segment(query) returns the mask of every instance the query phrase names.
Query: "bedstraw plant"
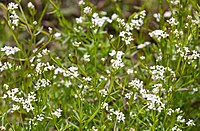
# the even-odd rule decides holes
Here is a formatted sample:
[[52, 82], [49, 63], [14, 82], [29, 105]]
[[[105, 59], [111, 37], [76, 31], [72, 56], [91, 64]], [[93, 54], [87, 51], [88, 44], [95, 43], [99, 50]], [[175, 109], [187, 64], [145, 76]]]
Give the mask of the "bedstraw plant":
[[[62, 131], [66, 130], [89, 131], [138, 131], [142, 130], [155, 131], [192, 131], [199, 130], [200, 126], [200, 96], [200, 41], [199, 37], [200, 21], [200, 8], [198, 0], [144, 0], [140, 6], [133, 6], [131, 2], [127, 3], [122, 0], [110, 0], [100, 1], [108, 5], [104, 8], [100, 8], [97, 4], [93, 3], [88, 0], [79, 0], [74, 6], [78, 8], [79, 15], [67, 17], [64, 11], [65, 9], [62, 5], [64, 1], [56, 0], [44, 0], [45, 4], [39, 9], [38, 4], [30, 1], [16, 0], [7, 4], [0, 3], [1, 10], [0, 43], [0, 130], [44, 131], [48, 130], [52, 131], [55, 130]], [[151, 9], [153, 3], [155, 3], [155, 9]], [[47, 16], [53, 19], [46, 20]]]

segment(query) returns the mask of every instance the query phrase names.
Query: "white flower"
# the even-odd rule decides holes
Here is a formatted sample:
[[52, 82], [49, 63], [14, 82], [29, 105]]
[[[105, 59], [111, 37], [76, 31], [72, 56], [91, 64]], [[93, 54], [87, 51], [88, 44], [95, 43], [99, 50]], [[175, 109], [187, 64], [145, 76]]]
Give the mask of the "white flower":
[[108, 103], [104, 102], [102, 105], [101, 109], [106, 109], [108, 112]]
[[118, 18], [118, 15], [114, 13], [111, 17], [112, 20], [114, 20]]
[[99, 93], [104, 97], [106, 97], [108, 95], [108, 91], [107, 93], [106, 89], [101, 89], [103, 90], [99, 90]]
[[184, 123], [185, 121], [185, 119], [183, 118], [184, 117], [179, 115], [177, 118], [177, 122], [179, 122]]
[[133, 70], [132, 69], [128, 69], [127, 72], [127, 74], [132, 74], [133, 72]]
[[157, 19], [155, 20], [158, 22], [160, 22], [160, 13], [155, 13], [154, 12], [153, 17]]
[[15, 53], [20, 51], [20, 49], [16, 47], [4, 46], [5, 47], [1, 48], [1, 50], [3, 53], [4, 51], [7, 56], [13, 54], [14, 56]]
[[33, 9], [36, 7], [31, 3], [33, 2], [30, 2], [27, 4], [28, 8]]
[[95, 126], [92, 126], [92, 131], [98, 131], [98, 128], [97, 130]]
[[136, 47], [139, 49], [141, 49], [151, 44], [152, 43], [148, 41], [146, 42], [142, 43], [144, 44], [140, 44]]
[[172, 113], [174, 113], [174, 110], [170, 108], [169, 107], [167, 114], [171, 116]]
[[39, 90], [40, 87], [46, 87], [50, 85], [50, 81], [47, 79], [41, 78], [43, 79], [39, 79], [36, 83], [34, 87], [36, 90]]
[[0, 125], [0, 130], [2, 131], [6, 130], [6, 127], [2, 125], [1, 127]]
[[193, 120], [189, 119], [187, 123], [185, 123], [189, 126], [195, 126], [195, 124]]
[[44, 114], [40, 114], [36, 116], [36, 120], [41, 121], [43, 121], [44, 117]]
[[33, 21], [33, 25], [37, 25], [37, 21]]
[[134, 29], [134, 28], [138, 30], [140, 30], [141, 26], [145, 23], [143, 22], [146, 15], [146, 11], [144, 10], [136, 14], [133, 18], [130, 23], [130, 30]]
[[161, 30], [156, 30], [154, 31], [149, 33], [150, 37], [154, 37], [159, 41], [160, 41], [162, 37], [163, 39], [169, 36], [167, 33]]
[[172, 17], [173, 18], [171, 18], [168, 20], [166, 21], [172, 26], [174, 26], [179, 24], [179, 23], [176, 19]]
[[140, 79], [134, 79], [136, 80], [132, 80], [132, 81], [128, 83], [129, 87], [132, 87], [138, 90], [138, 89], [142, 89], [143, 87], [143, 81], [138, 80]]
[[75, 47], [79, 47], [80, 44], [81, 46], [81, 42], [78, 42], [76, 41], [71, 44]]
[[83, 77], [84, 80], [89, 82], [93, 79], [92, 78], [88, 77]]
[[126, 45], [129, 45], [131, 42], [132, 40], [133, 42], [132, 33], [128, 31], [123, 31], [121, 32], [120, 32], [119, 36], [122, 37], [122, 41], [124, 41]]
[[48, 30], [50, 34], [54, 31], [53, 30], [51, 27], [48, 27]]
[[114, 51], [113, 49], [111, 53], [109, 53], [110, 56], [114, 56], [116, 53], [115, 49]]
[[125, 96], [125, 98], [130, 99], [133, 94], [133, 92], [129, 92], [131, 93], [126, 93]]
[[54, 34], [54, 38], [55, 37], [57, 38], [61, 36], [61, 33], [57, 32]]
[[98, 26], [99, 28], [102, 27], [105, 22], [111, 23], [113, 21], [108, 17], [104, 17], [100, 18], [98, 14], [99, 13], [94, 13], [92, 16], [92, 27]]
[[178, 0], [170, 0], [170, 2], [171, 4], [176, 5], [180, 3], [180, 1]]
[[121, 59], [111, 59], [112, 66], [114, 69], [118, 69], [125, 66]]
[[140, 56], [140, 59], [143, 60], [145, 59], [145, 56]]
[[86, 6], [83, 10], [84, 13], [88, 15], [92, 13], [92, 8], [88, 6]]
[[78, 4], [81, 5], [85, 5], [85, 4], [84, 0], [80, 0]]
[[18, 4], [16, 4], [12, 2], [8, 4], [8, 10], [13, 10], [18, 9]]
[[51, 114], [54, 115], [58, 118], [62, 116], [61, 115], [62, 110], [59, 108], [57, 109], [56, 110], [56, 111]]
[[90, 60], [90, 55], [86, 54], [84, 54], [83, 59], [85, 62], [89, 62]]
[[116, 119], [118, 122], [122, 122], [120, 121], [124, 122], [125, 118], [125, 116], [122, 112], [118, 111], [115, 111], [114, 114], [116, 115]]
[[18, 105], [13, 104], [11, 109], [11, 113], [15, 111], [20, 109], [20, 106]]
[[66, 81], [65, 84], [66, 87], [70, 87], [72, 85], [71, 81]]
[[164, 17], [167, 18], [171, 17], [171, 13], [172, 15], [171, 11], [167, 11], [164, 13]]

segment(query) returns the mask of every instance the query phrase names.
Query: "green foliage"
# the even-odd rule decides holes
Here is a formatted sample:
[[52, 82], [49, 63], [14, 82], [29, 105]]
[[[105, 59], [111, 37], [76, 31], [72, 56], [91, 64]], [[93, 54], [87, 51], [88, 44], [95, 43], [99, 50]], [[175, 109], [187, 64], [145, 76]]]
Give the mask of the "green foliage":
[[27, 2], [16, 0], [15, 3], [10, 3], [6, 4], [0, 3], [0, 15], [3, 15], [0, 19], [0, 42], [1, 46], [0, 55], [0, 105], [0, 130], [29, 130], [33, 131], [44, 130], [57, 130], [61, 131], [68, 130], [90, 130], [94, 131], [101, 130], [125, 130], [129, 131], [152, 130], [172, 131], [189, 130], [194, 131], [200, 129], [200, 108], [199, 103], [200, 73], [200, 42], [199, 38], [200, 16], [200, 10], [198, 1], [192, 0], [159, 0], [143, 1], [138, 4], [129, 0], [125, 1], [119, 0], [108, 0], [96, 2], [84, 1], [82, 0], [78, 3], [73, 1], [47, 0], [36, 3]]

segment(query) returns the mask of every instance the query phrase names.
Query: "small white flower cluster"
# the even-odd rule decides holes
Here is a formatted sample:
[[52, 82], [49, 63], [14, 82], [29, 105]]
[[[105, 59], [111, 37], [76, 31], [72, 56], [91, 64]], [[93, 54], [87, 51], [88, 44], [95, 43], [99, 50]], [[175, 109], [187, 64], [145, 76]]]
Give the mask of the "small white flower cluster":
[[21, 50], [17, 47], [3, 46], [5, 47], [1, 48], [1, 50], [3, 53], [4, 51], [7, 56], [12, 55], [13, 55]]
[[44, 88], [50, 85], [50, 81], [47, 79], [42, 78], [42, 79], [37, 80], [37, 81], [34, 87], [37, 91], [38, 90], [42, 87], [44, 87]]
[[167, 113], [170, 117], [172, 114], [173, 113], [182, 113], [183, 111], [179, 109], [181, 108], [177, 108], [174, 110], [170, 108], [166, 110], [169, 111]]
[[162, 88], [162, 86], [162, 84], [160, 83], [156, 84], [155, 84], [151, 87], [153, 88], [152, 92], [155, 94], [158, 94], [161, 88], [163, 89], [161, 90], [164, 92], [165, 92], [165, 88]]
[[80, 18], [76, 18], [76, 23], [81, 24], [85, 21], [85, 18], [82, 16], [78, 17]]
[[3, 65], [0, 61], [0, 70], [1, 72], [5, 70], [11, 69], [13, 66], [11, 63], [7, 62], [3, 63]]
[[160, 13], [154, 13], [153, 16], [156, 20], [158, 22], [160, 22], [160, 17], [161, 19]]
[[168, 20], [166, 21], [172, 26], [174, 26], [179, 24], [180, 23], [176, 20], [178, 19], [176, 19], [172, 17], [173, 18], [171, 18]]
[[8, 4], [8, 10], [10, 14], [8, 22], [12, 29], [14, 30], [16, 26], [17, 27], [19, 23], [19, 17], [16, 12], [15, 10], [18, 9], [18, 4], [16, 4], [12, 2]]
[[65, 81], [65, 84], [64, 85], [68, 88], [72, 85], [71, 81]]
[[162, 101], [161, 97], [160, 97], [155, 94], [151, 94], [148, 92], [150, 91], [144, 88], [143, 87], [143, 81], [138, 80], [140, 79], [135, 79], [128, 83], [129, 87], [132, 87], [138, 91], [139, 91], [140, 95], [141, 93], [142, 98], [146, 99], [147, 101], [147, 103], [146, 103], [148, 107], [147, 111], [148, 110], [156, 110], [160, 112], [165, 108], [165, 104]]
[[107, 116], [109, 120], [112, 120], [112, 116], [115, 115], [116, 117], [116, 121], [119, 122], [124, 122], [125, 118], [125, 115], [121, 112], [119, 110], [115, 111], [113, 110], [115, 109], [111, 108], [109, 110], [108, 103], [104, 102], [100, 105], [102, 105], [101, 108], [101, 109], [105, 109], [108, 113], [109, 111], [109, 114]]
[[90, 54], [89, 56], [86, 52], [86, 54], [84, 54], [83, 59], [85, 62], [89, 62], [90, 60]]
[[55, 69], [54, 65], [50, 65], [49, 62], [44, 63], [40, 62], [38, 62], [35, 68], [36, 72], [36, 74], [41, 74], [45, 72], [46, 71], [54, 70]]
[[130, 99], [133, 94], [133, 92], [130, 92], [125, 94], [125, 98]]
[[200, 58], [200, 53], [199, 53], [195, 50], [191, 50], [187, 47], [183, 47], [183, 49], [179, 48], [177, 44], [176, 47], [178, 47], [177, 53], [179, 53], [181, 57], [183, 57], [184, 60], [188, 60], [188, 62], [186, 63], [190, 64], [194, 62], [196, 60]]
[[99, 79], [100, 83], [102, 81], [107, 81], [107, 78], [105, 76], [101, 75]]
[[36, 7], [31, 3], [33, 2], [28, 2], [27, 7], [31, 9], [34, 9]]
[[150, 68], [150, 72], [152, 76], [151, 75], [152, 80], [156, 81], [159, 80], [165, 80], [165, 73], [168, 72], [169, 72], [172, 78], [172, 81], [176, 80], [176, 76], [174, 71], [170, 68], [168, 67], [164, 67], [160, 65], [155, 65], [157, 66], [151, 66]]
[[179, 31], [176, 29], [172, 32], [173, 34], [174, 35], [178, 38], [183, 35], [183, 31]]
[[111, 19], [114, 20], [118, 18], [118, 16], [115, 12], [113, 15], [112, 13]]
[[174, 126], [172, 129], [172, 131], [183, 131], [179, 128], [178, 127], [178, 126]]
[[186, 120], [182, 117], [184, 116], [179, 115], [178, 117], [177, 115], [177, 122], [185, 123]]
[[104, 102], [103, 101], [101, 109], [106, 109], [104, 110], [108, 111], [108, 103]]
[[[179, 114], [177, 117], [176, 116], [176, 120], [177, 122], [183, 124], [181, 123], [186, 123], [187, 127], [188, 126], [195, 126], [195, 124], [193, 120], [190, 119], [189, 118], [187, 122], [186, 122], [186, 118], [185, 120], [182, 115], [180, 115], [180, 113], [183, 113], [182, 109], [181, 111], [180, 108], [178, 108], [174, 110], [170, 108], [169, 108], [167, 113], [170, 117], [172, 114], [173, 113]], [[177, 130], [177, 126], [176, 126], [171, 129], [175, 131]]]
[[117, 122], [122, 122], [120, 121], [124, 122], [125, 118], [125, 115], [121, 112], [119, 111], [115, 111], [112, 113], [116, 115], [116, 118]]
[[160, 42], [163, 37], [163, 39], [169, 36], [169, 34], [168, 34], [162, 30], [154, 30], [154, 31], [149, 33], [150, 37], [154, 37], [155, 38]]
[[18, 88], [14, 88], [14, 89], [9, 90], [5, 93], [7, 94], [4, 94], [2, 98], [5, 99], [6, 98], [10, 98], [12, 101], [19, 102], [21, 101], [21, 97], [20, 100], [17, 95], [19, 93], [19, 89]]
[[170, 3], [174, 5], [178, 5], [180, 2], [180, 0], [170, 0]]
[[[4, 99], [9, 98], [14, 102], [18, 102], [17, 103], [22, 105], [23, 109], [24, 109], [28, 112], [33, 111], [34, 109], [33, 104], [32, 106], [32, 102], [33, 102], [37, 101], [36, 96], [37, 95], [33, 92], [31, 92], [27, 95], [24, 94], [24, 96], [28, 96], [26, 97], [20, 96], [24, 93], [21, 91], [20, 92], [18, 88], [14, 88], [14, 89], [9, 90], [5, 93], [7, 94], [4, 94], [2, 98]], [[17, 105], [14, 104], [11, 109], [7, 110], [12, 113], [13, 112], [16, 110], [18, 110], [21, 108], [19, 107], [21, 106]]]
[[37, 114], [35, 118], [34, 116], [34, 120], [41, 121], [42, 121], [46, 118], [44, 118], [44, 114], [38, 114], [38, 116]]
[[92, 126], [92, 131], [98, 131], [98, 129], [94, 126]]
[[68, 74], [71, 75], [71, 78], [78, 77], [79, 76], [78, 71], [78, 67], [72, 66], [68, 68], [69, 72]]
[[190, 119], [186, 122], [187, 126], [195, 126], [195, 124], [193, 120]]
[[99, 13], [94, 13], [92, 16], [92, 27], [96, 27], [96, 26], [100, 28], [101, 27], [102, 27], [105, 22], [111, 23], [113, 21], [108, 17], [103, 16], [101, 19], [98, 14]]
[[146, 99], [148, 102], [147, 101], [148, 109], [151, 109], [156, 110], [160, 112], [165, 108], [165, 104], [162, 102], [160, 97], [154, 94], [142, 94], [142, 97]]
[[124, 41], [126, 45], [132, 44], [131, 43], [132, 40], [133, 42], [132, 33], [128, 31], [127, 31], [121, 31], [119, 35], [122, 39], [122, 41]]
[[71, 44], [75, 47], [79, 47], [80, 44], [81, 46], [81, 42], [78, 42], [76, 41]]
[[[34, 56], [29, 60], [30, 62], [32, 67], [36, 67], [35, 68], [36, 75], [38, 75], [48, 71], [54, 70], [55, 68], [55, 66], [54, 65], [50, 65], [50, 63], [48, 62], [44, 63], [40, 61], [43, 61], [41, 60], [43, 57], [48, 55], [50, 51], [47, 49], [43, 49], [42, 51], [37, 53], [38, 54]], [[38, 50], [38, 49], [37, 47], [34, 51], [33, 49], [33, 53], [37, 52]], [[34, 60], [36, 60], [36, 65], [34, 64]]]
[[146, 11], [144, 10], [138, 13], [132, 18], [130, 22], [130, 27], [132, 28], [136, 28], [134, 29], [140, 30], [141, 27], [144, 23], [144, 19], [146, 15]]
[[14, 113], [12, 112], [17, 111], [21, 108], [19, 107], [21, 106], [13, 104], [12, 107], [8, 112]]
[[54, 78], [58, 77], [55, 75], [61, 74], [66, 77], [74, 78], [75, 76], [75, 78], [79, 76], [78, 69], [78, 67], [72, 66], [67, 69], [69, 70], [66, 70], [62, 68], [59, 67], [54, 70], [54, 74], [55, 74]]
[[61, 33], [57, 32], [55, 34], [54, 32], [54, 36], [57, 40], [60, 36], [61, 38]]
[[85, 4], [84, 0], [81, 0], [77, 3], [80, 5], [85, 5]]
[[127, 71], [126, 71], [128, 75], [131, 74], [133, 74], [133, 70], [131, 69], [127, 69]]
[[[56, 75], [61, 74], [66, 77], [67, 76], [69, 76], [68, 73], [69, 72], [63, 69], [64, 68], [57, 67], [54, 71], [55, 76]], [[53, 77], [56, 78], [56, 76]]]
[[7, 62], [1, 63], [1, 60], [0, 62], [0, 72], [3, 72], [5, 70], [11, 70], [12, 69], [17, 70], [21, 69], [21, 66], [18, 66], [9, 62]]
[[108, 54], [111, 56], [116, 56], [116, 59], [111, 59], [112, 66], [114, 69], [118, 69], [125, 66], [123, 62], [122, 61], [122, 56], [125, 54], [121, 51], [117, 51], [117, 52], [114, 50], [113, 49], [111, 53]]
[[[125, 24], [125, 20], [121, 18], [116, 18], [117, 23], [118, 21], [119, 27], [124, 27], [125, 29], [126, 25], [130, 27], [126, 22]], [[131, 29], [129, 28], [125, 30], [129, 31]]]
[[147, 41], [142, 44], [140, 44], [136, 47], [139, 49], [141, 49], [151, 44], [151, 42]]
[[35, 110], [34, 109], [34, 108], [32, 104], [32, 102], [33, 102], [37, 101], [36, 96], [37, 95], [33, 92], [31, 92], [29, 93], [27, 98], [22, 100], [22, 105], [23, 107], [27, 112]]
[[56, 116], [58, 118], [62, 117], [61, 116], [62, 111], [59, 107], [58, 109], [55, 109], [57, 110], [53, 112], [52, 115]]
[[128, 83], [129, 87], [132, 87], [136, 89], [137, 90], [144, 88], [143, 87], [143, 81], [142, 81], [138, 79], [136, 79], [132, 80], [132, 81]]
[[105, 97], [109, 94], [108, 93], [106, 89], [103, 89], [99, 90], [99, 93], [104, 97]]
[[86, 8], [85, 6], [83, 10], [84, 14], [89, 15], [92, 13], [92, 8], [88, 6], [86, 6]]

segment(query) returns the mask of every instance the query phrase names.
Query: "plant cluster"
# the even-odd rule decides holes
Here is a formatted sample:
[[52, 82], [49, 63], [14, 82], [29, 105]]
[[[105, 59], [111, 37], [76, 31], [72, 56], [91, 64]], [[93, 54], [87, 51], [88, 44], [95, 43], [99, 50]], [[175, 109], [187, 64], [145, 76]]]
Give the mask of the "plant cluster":
[[[198, 130], [200, 127], [200, 112], [199, 99], [200, 94], [199, 90], [200, 86], [200, 43], [199, 39], [200, 17], [200, 8], [198, 2], [194, 0], [158, 0], [158, 4], [159, 12], [152, 12], [146, 8], [149, 1], [145, 1], [141, 7], [137, 7], [135, 11], [128, 15], [124, 15], [124, 11], [122, 7], [123, 1], [117, 0], [110, 0], [113, 8], [106, 11], [99, 11], [98, 8], [87, 0], [80, 0], [77, 4], [80, 10], [80, 16], [70, 20], [65, 17], [61, 5], [61, 1], [47, 0], [42, 12], [38, 12], [36, 5], [31, 2], [26, 2], [27, 8], [23, 7], [20, 0], [6, 4], [0, 3], [3, 14], [1, 21], [5, 33], [11, 34], [6, 40], [0, 40], [0, 84], [0, 130], [57, 130], [61, 131], [68, 130], [86, 130], [90, 131], [107, 130], [124, 130], [131, 131], [148, 130], [169, 131]], [[45, 27], [43, 21], [46, 14], [50, 14], [57, 20], [57, 25], [53, 26]], [[166, 2], [168, 10], [162, 10], [163, 2]]]

